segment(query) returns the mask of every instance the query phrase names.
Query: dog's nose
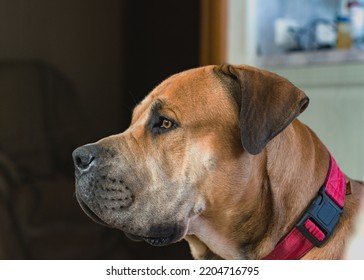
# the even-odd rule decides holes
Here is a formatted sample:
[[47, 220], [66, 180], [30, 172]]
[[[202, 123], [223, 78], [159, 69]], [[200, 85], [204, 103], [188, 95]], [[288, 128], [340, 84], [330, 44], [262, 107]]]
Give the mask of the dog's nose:
[[97, 155], [96, 149], [95, 149], [94, 145], [85, 145], [87, 146], [82, 146], [74, 150], [72, 154], [75, 167], [79, 170], [82, 171], [87, 170], [95, 159]]

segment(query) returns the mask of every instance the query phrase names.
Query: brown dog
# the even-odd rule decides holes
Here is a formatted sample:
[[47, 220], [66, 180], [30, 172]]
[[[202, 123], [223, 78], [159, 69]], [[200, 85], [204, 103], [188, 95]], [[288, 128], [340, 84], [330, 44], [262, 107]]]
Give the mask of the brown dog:
[[[282, 238], [293, 228], [319, 191], [328, 173], [330, 158], [329, 152], [313, 132], [295, 118], [308, 106], [308, 99], [304, 93], [282, 77], [253, 67], [224, 65], [202, 67], [177, 74], [167, 79], [153, 90], [135, 109], [130, 127], [123, 133], [105, 138], [96, 143], [83, 146], [73, 152], [76, 171], [76, 196], [83, 210], [97, 222], [122, 230], [131, 238], [145, 241], [153, 245], [166, 245], [184, 239], [188, 241], [194, 258], [201, 259], [221, 258], [226, 259], [260, 259], [268, 255]], [[345, 243], [352, 231], [352, 222], [358, 208], [361, 184], [350, 179], [351, 193], [346, 196], [344, 210], [332, 235], [322, 247], [314, 247], [303, 257], [307, 259], [337, 259], [343, 256]]]

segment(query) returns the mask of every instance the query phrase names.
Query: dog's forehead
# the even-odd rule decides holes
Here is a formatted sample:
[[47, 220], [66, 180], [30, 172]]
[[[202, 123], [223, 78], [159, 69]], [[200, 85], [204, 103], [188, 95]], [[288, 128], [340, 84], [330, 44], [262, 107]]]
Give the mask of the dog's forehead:
[[189, 70], [181, 72], [170, 77], [165, 80], [160, 84], [151, 92], [150, 97], [151, 99], [155, 99], [163, 97], [168, 99], [171, 95], [174, 100], [175, 99], [182, 98], [187, 98], [191, 95], [196, 96], [202, 95], [198, 93], [204, 92], [213, 82], [216, 78], [212, 70], [212, 67], [208, 66], [209, 67], [202, 67]]
[[189, 108], [193, 110], [196, 108], [205, 108], [204, 103], [209, 102], [213, 102], [212, 99], [221, 100], [217, 95], [223, 90], [220, 80], [217, 77], [213, 70], [213, 66], [206, 66], [185, 71], [174, 75], [168, 78], [154, 88], [152, 92], [144, 98], [144, 100], [134, 109], [133, 118], [137, 118], [145, 112], [151, 109], [156, 102], [161, 103], [167, 107], [172, 107], [174, 108], [183, 107], [184, 111]]

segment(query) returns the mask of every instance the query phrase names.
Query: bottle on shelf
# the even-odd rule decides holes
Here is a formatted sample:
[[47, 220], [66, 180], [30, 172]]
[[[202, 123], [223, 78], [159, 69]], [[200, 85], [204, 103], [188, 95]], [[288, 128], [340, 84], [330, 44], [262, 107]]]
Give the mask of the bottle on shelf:
[[337, 46], [335, 46], [339, 49], [348, 49], [352, 47], [351, 28], [350, 24], [349, 17], [345, 16], [339, 16], [337, 19]]

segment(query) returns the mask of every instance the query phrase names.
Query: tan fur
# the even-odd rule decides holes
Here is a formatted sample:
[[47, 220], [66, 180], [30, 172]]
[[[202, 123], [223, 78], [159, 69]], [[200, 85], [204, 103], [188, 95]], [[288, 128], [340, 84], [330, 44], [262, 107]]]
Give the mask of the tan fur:
[[[105, 151], [94, 174], [79, 174], [76, 193], [82, 205], [86, 203], [102, 222], [136, 236], [148, 236], [151, 227], [165, 223], [179, 225], [183, 230], [181, 237], [189, 242], [193, 256], [198, 259], [260, 259], [270, 253], [278, 242], [293, 226], [318, 192], [326, 177], [329, 161], [328, 151], [314, 133], [297, 119], [288, 124], [279, 134], [271, 139], [258, 154], [252, 155], [241, 144], [241, 112], [239, 117], [239, 103], [231, 92], [236, 87], [229, 78], [217, 75], [215, 65], [191, 70], [172, 76], [154, 89], [135, 109], [130, 128], [123, 133], [105, 138], [95, 144]], [[311, 250], [304, 258], [311, 259], [337, 259], [343, 257], [345, 244], [352, 231], [352, 222], [358, 207], [361, 184], [352, 181], [352, 194], [345, 198], [345, 210], [334, 234], [324, 247]], [[108, 192], [108, 202], [89, 198], [91, 191], [82, 198], [82, 193], [90, 186], [101, 188], [92, 181], [101, 171], [107, 170], [107, 178], [122, 178], [120, 186], [113, 183], [113, 187], [120, 190], [133, 200], [131, 204], [124, 205], [116, 204], [119, 208], [110, 206], [112, 198], [121, 194]], [[245, 66], [235, 67], [244, 83], [241, 90], [257, 89], [264, 82], [266, 88], [271, 88], [270, 81], [280, 81], [276, 91], [286, 92], [294, 88], [290, 83], [271, 73]], [[159, 113], [173, 119], [179, 124], [178, 128], [159, 135], [152, 135], [148, 123], [151, 117], [151, 109], [159, 102]], [[287, 112], [296, 110], [295, 105], [273, 104], [270, 106], [282, 106]], [[261, 102], [257, 98], [250, 105]], [[103, 188], [107, 188], [107, 182], [103, 182]], [[108, 210], [102, 210], [101, 203]], [[104, 154], [115, 154], [111, 157]]]

